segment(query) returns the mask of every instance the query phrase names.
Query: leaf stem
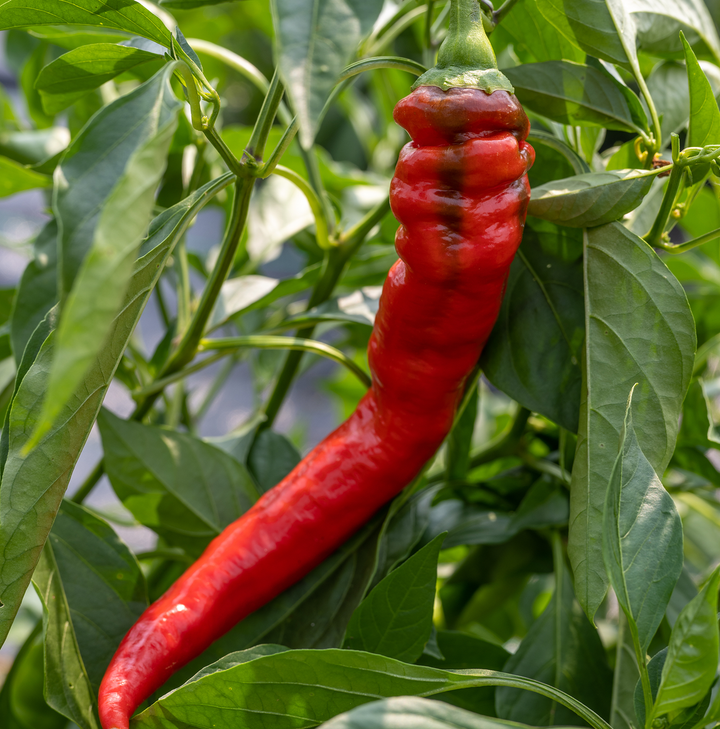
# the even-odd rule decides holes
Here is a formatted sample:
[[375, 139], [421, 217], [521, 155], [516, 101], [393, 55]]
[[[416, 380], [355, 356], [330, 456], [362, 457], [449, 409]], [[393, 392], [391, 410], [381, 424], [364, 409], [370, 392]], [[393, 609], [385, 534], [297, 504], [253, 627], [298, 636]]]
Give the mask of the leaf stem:
[[512, 9], [518, 0], [506, 0], [498, 9], [493, 11], [493, 25], [497, 26], [503, 19]]
[[680, 254], [717, 239], [720, 237], [720, 228], [717, 228], [701, 236], [681, 244], [672, 244], [661, 241], [655, 244], [659, 248], [673, 254]]
[[280, 160], [291, 144], [295, 137], [299, 128], [297, 118], [293, 118], [292, 122], [286, 129], [282, 137], [268, 159], [265, 162], [258, 172], [258, 177], [262, 178], [266, 178], [273, 173]]
[[227, 65], [235, 70], [256, 86], [263, 94], [267, 93], [269, 86], [269, 82], [262, 72], [247, 60], [237, 54], [211, 42], [200, 39], [193, 38], [186, 41], [196, 52], [203, 53], [223, 62]]
[[[558, 529], [553, 529], [551, 533], [551, 542], [555, 580], [555, 653], [556, 657], [555, 666], [554, 686], [559, 687], [562, 676], [562, 663], [559, 657], [563, 655], [562, 644], [563, 617], [562, 609], [565, 569], [562, 542]], [[557, 704], [553, 702], [551, 709], [551, 724], [553, 724], [557, 708]]]
[[651, 144], [651, 140], [647, 138], [645, 134], [641, 135], [649, 146], [646, 164], [651, 165], [655, 154], [662, 148], [662, 130], [658, 114], [644, 78], [639, 68], [635, 68], [635, 64], [633, 64], [634, 75], [640, 90], [645, 100], [650, 111], [654, 134], [654, 138]]
[[[280, 80], [279, 71], [276, 69], [271, 82], [245, 151], [252, 158], [258, 161], [262, 159], [267, 138], [276, 116], [284, 93], [284, 88]], [[242, 160], [246, 162], [246, 155]]]
[[368, 388], [373, 384], [367, 373], [345, 354], [336, 348], [319, 341], [310, 339], [269, 335], [248, 335], [228, 338], [207, 339], [201, 340], [200, 351], [234, 351], [244, 348], [285, 349], [315, 353], [333, 360], [343, 365], [357, 377]]
[[657, 214], [650, 231], [644, 236], [644, 240], [650, 245], [656, 247], [660, 247], [662, 243], [662, 238], [669, 218], [675, 204], [676, 198], [682, 181], [684, 170], [680, 165], [674, 164], [667, 186], [664, 192], [660, 208]]
[[70, 500], [78, 504], [82, 504], [87, 497], [104, 474], [104, 463], [101, 458]]

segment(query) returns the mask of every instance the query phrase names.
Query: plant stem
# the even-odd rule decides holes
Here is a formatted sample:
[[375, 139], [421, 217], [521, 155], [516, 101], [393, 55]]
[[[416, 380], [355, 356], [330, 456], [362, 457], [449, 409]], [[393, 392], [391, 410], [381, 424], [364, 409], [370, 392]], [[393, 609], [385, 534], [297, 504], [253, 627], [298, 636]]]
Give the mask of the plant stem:
[[104, 464], [101, 458], [71, 499], [75, 503], [82, 504], [86, 498], [104, 474]]
[[382, 36], [376, 39], [372, 46], [367, 50], [367, 55], [375, 55], [397, 38], [401, 33], [412, 25], [416, 20], [425, 15], [425, 7], [421, 6], [408, 12], [398, 19], [394, 24], [390, 26]]
[[234, 351], [245, 348], [284, 349], [315, 353], [333, 360], [343, 365], [350, 371], [367, 387], [371, 386], [371, 379], [361, 368], [341, 351], [320, 341], [300, 338], [269, 335], [249, 335], [235, 337], [211, 339], [202, 339], [201, 344], [201, 350], [208, 351], [214, 350], [223, 351]]
[[205, 358], [185, 368], [171, 374], [164, 378], [155, 380], [145, 387], [130, 393], [135, 400], [140, 400], [160, 392], [166, 387], [176, 382], [180, 381], [193, 374], [204, 369], [224, 357], [224, 354], [216, 354]]
[[291, 144], [297, 133], [299, 126], [296, 118], [293, 118], [292, 122], [287, 128], [275, 149], [267, 159], [261, 168], [258, 173], [258, 177], [265, 178], [272, 174], [277, 166], [280, 160]]
[[644, 240], [651, 246], [659, 246], [662, 241], [662, 237], [670, 215], [675, 203], [676, 197], [682, 181], [684, 169], [676, 163], [673, 168], [664, 193], [660, 208], [650, 231], [644, 236]]
[[[655, 138], [653, 144], [648, 147], [648, 158], [645, 163], [651, 168], [654, 155], [662, 148], [662, 131], [660, 121], [655, 106], [644, 79], [639, 69], [633, 68], [635, 79], [650, 111]], [[646, 139], [646, 134], [641, 134], [648, 144], [650, 140]]]
[[235, 70], [251, 82], [265, 95], [269, 87], [269, 83], [266, 77], [252, 64], [244, 58], [220, 46], [205, 40], [192, 38], [188, 40], [189, 45], [197, 52], [206, 54], [219, 60]]

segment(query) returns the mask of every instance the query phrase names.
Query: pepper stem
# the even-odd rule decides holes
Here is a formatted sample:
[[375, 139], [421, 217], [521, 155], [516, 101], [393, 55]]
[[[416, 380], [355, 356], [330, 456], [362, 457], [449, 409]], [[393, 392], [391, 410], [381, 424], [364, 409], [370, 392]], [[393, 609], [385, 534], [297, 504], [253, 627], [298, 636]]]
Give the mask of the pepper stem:
[[478, 0], [451, 0], [450, 4], [448, 33], [440, 48], [436, 65], [420, 77], [413, 86], [437, 86], [445, 90], [457, 87], [466, 87], [482, 89], [488, 93], [498, 90], [504, 90], [512, 93], [514, 89], [508, 80], [498, 69], [495, 54], [484, 29]]

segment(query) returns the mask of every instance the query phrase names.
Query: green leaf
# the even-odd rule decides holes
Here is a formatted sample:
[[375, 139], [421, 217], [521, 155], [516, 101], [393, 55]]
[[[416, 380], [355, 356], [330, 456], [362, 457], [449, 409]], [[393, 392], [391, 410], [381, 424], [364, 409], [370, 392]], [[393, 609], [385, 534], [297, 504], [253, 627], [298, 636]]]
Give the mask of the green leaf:
[[348, 626], [345, 647], [356, 650], [362, 650], [413, 663], [420, 657], [431, 633], [439, 554], [446, 535], [441, 534], [383, 579], [364, 600], [353, 614]]
[[627, 87], [602, 68], [566, 61], [547, 61], [549, 62], [520, 65], [503, 71], [515, 88], [515, 93], [523, 105], [541, 115], [563, 124], [578, 125], [592, 125], [607, 128], [640, 133], [648, 129], [647, 117], [638, 97]]
[[221, 287], [220, 293], [209, 321], [208, 330], [211, 331], [225, 324], [229, 319], [261, 301], [270, 302], [266, 297], [281, 283], [278, 279], [259, 275], [247, 275], [226, 280]]
[[54, 358], [40, 419], [27, 447], [33, 448], [49, 430], [106, 343], [108, 331], [123, 302], [139, 247], [151, 218], [156, 187], [161, 177], [181, 106], [170, 85], [173, 66], [169, 65], [134, 91], [103, 108], [73, 141], [56, 172], [55, 210], [60, 232], [60, 289], [63, 306], [56, 337]]
[[170, 544], [179, 546], [198, 556], [213, 537], [237, 519], [255, 502], [259, 495], [245, 467], [223, 452], [195, 437], [168, 429], [123, 420], [103, 409], [98, 419], [103, 446], [105, 470], [118, 497], [139, 522], [154, 530]]
[[[615, 658], [612, 701], [609, 719], [611, 726], [615, 729], [631, 729], [638, 724], [635, 719], [634, 700], [635, 687], [638, 683], [640, 676], [627, 620], [622, 612], [618, 617], [619, 622]], [[644, 722], [639, 725], [644, 727]]]
[[14, 161], [0, 156], [0, 198], [10, 196], [28, 190], [41, 188], [47, 188], [52, 186], [52, 180], [49, 176], [33, 171]]
[[584, 334], [582, 263], [582, 238], [580, 232], [530, 218], [526, 225], [523, 242], [512, 264], [499, 316], [480, 359], [483, 371], [492, 384], [532, 411], [541, 413], [566, 429], [577, 432], [580, 401], [581, 379], [580, 356]]
[[484, 716], [440, 702], [422, 698], [410, 697], [398, 697], [370, 703], [339, 715], [322, 725], [323, 729], [406, 729], [410, 726], [414, 729], [519, 729], [522, 725]]
[[[531, 678], [560, 689], [570, 694], [604, 717], [608, 716], [612, 686], [611, 676], [597, 631], [590, 624], [574, 598], [570, 574], [566, 571], [549, 605], [538, 619], [533, 623], [518, 649], [508, 660], [504, 668], [506, 672]], [[515, 689], [502, 687], [496, 690], [496, 707], [500, 718], [543, 726], [573, 724], [576, 720], [571, 711], [544, 697]]]
[[654, 171], [632, 169], [583, 174], [560, 180], [556, 180], [534, 188], [528, 210], [529, 214], [562, 225], [573, 227], [595, 227], [621, 218], [640, 204], [646, 195], [658, 173]]
[[700, 147], [710, 144], [720, 144], [720, 111], [711, 85], [700, 66], [692, 49], [682, 35], [685, 54], [690, 94], [690, 117], [687, 141], [687, 145]]
[[[584, 61], [585, 55], [577, 46], [555, 30], [544, 18], [540, 10], [543, 0], [523, 0], [523, 3], [516, 3], [493, 32], [493, 40], [499, 35], [506, 33], [512, 38], [513, 49], [524, 58], [524, 54], [528, 54], [534, 60], [542, 62], [563, 59], [580, 62]], [[507, 69], [503, 69], [503, 73], [507, 73]]]
[[541, 478], [533, 484], [514, 513], [504, 513], [478, 507], [468, 506], [464, 507], [460, 520], [450, 529], [444, 548], [450, 548], [461, 545], [488, 544], [500, 544], [506, 542], [525, 529], [541, 529], [553, 526], [564, 526], [568, 521], [568, 504], [566, 495], [561, 492], [557, 485], [548, 478]]
[[718, 588], [720, 584], [720, 569], [716, 569], [702, 590], [681, 612], [671, 634], [661, 680], [651, 719], [680, 710], [700, 702], [709, 690], [715, 678], [718, 662], [719, 639], [717, 614], [718, 600]]
[[43, 227], [34, 243], [34, 256], [23, 272], [19, 285], [11, 320], [11, 338], [13, 351], [16, 363], [19, 367], [25, 347], [33, 332], [57, 301], [57, 245], [58, 227], [54, 218]]
[[154, 220], [141, 250], [142, 256], [136, 263], [126, 297], [126, 303], [114, 321], [107, 346], [102, 349], [75, 396], [65, 407], [62, 419], [29, 455], [23, 455], [24, 447], [38, 419], [42, 395], [46, 391], [49, 367], [52, 361], [54, 320], [51, 312], [37, 329], [26, 348], [16, 381], [16, 390], [0, 440], [0, 521], [3, 525], [0, 538], [0, 644], [5, 640], [53, 522], [78, 457], [93, 425], [106, 391], [147, 301], [173, 248], [199, 210], [219, 191], [232, 182], [234, 176], [229, 173], [204, 186], [180, 203], [164, 212]]
[[692, 373], [695, 347], [695, 327], [686, 296], [681, 286], [650, 247], [618, 223], [614, 223], [587, 231], [585, 238], [585, 289], [586, 335], [584, 353], [584, 379], [579, 434], [572, 475], [568, 551], [574, 574], [576, 596], [589, 617], [593, 616], [606, 592], [607, 580], [602, 560], [602, 516], [608, 480], [616, 458], [616, 450], [625, 416], [627, 391], [637, 382], [633, 406], [639, 444], [655, 473], [663, 473], [674, 449], [682, 403]]
[[342, 322], [362, 324], [373, 326], [378, 307], [382, 286], [366, 286], [349, 294], [335, 298], [298, 315], [292, 316], [282, 322], [282, 327], [296, 327], [331, 322]]
[[149, 61], [155, 61], [162, 57], [156, 54], [136, 48], [108, 43], [97, 43], [83, 46], [64, 54], [43, 68], [34, 86], [40, 93], [43, 106], [47, 114], [56, 114], [72, 104], [78, 99], [119, 75]]
[[0, 133], [0, 154], [24, 165], [33, 165], [36, 172], [46, 174], [45, 170], [38, 169], [41, 163], [63, 151], [67, 146], [70, 140], [69, 130], [63, 127], [57, 126], [44, 129], [16, 131]]
[[371, 30], [383, 6], [382, 0], [273, 0], [271, 5], [275, 30], [276, 57], [284, 83], [299, 121], [301, 144], [308, 149], [313, 143], [324, 105], [344, 67], [348, 64], [362, 37]]
[[246, 729], [267, 726], [267, 696], [272, 695], [272, 725], [277, 729], [313, 726], [370, 701], [398, 695], [428, 696], [468, 687], [509, 682], [532, 691], [546, 692], [586, 716], [593, 714], [579, 702], [557, 690], [534, 681], [495, 671], [479, 669], [456, 673], [420, 666], [414, 666], [373, 654], [347, 650], [330, 649], [288, 651], [265, 656], [201, 677], [166, 695], [135, 718], [134, 729], [174, 729], [182, 725], [208, 726], [209, 711], [214, 725], [237, 725], [240, 721]]
[[627, 617], [631, 632], [640, 652], [644, 655], [663, 618], [672, 593], [683, 567], [682, 524], [671, 496], [667, 492], [640, 447], [633, 425], [631, 391], [620, 439], [620, 450], [611, 475], [606, 497], [603, 519], [603, 555], [605, 567], [620, 604]]
[[556, 28], [559, 33], [592, 56], [614, 63], [631, 67], [637, 64], [637, 56], [635, 48], [636, 28], [623, 0], [546, 0], [538, 5], [544, 17]]
[[286, 437], [270, 430], [265, 430], [260, 432], [252, 445], [247, 461], [248, 468], [262, 494], [276, 485], [292, 471], [301, 462], [301, 457], [298, 451]]
[[720, 61], [720, 43], [715, 24], [703, 0], [663, 0], [659, 3], [655, 0], [627, 0], [627, 7], [636, 22], [638, 33], [639, 48], [659, 55], [682, 51], [678, 36], [681, 28], [691, 29], [702, 39], [716, 58]]
[[[63, 501], [46, 546], [52, 554], [60, 586], [70, 612], [70, 620], [64, 633], [73, 632], [93, 691], [97, 695], [105, 670], [122, 639], [148, 605], [147, 590], [144, 576], [134, 556], [106, 522], [81, 506], [68, 501]], [[53, 650], [62, 650], [60, 646], [53, 646]], [[56, 606], [50, 605], [49, 610], [53, 611]]]
[[139, 35], [171, 49], [171, 34], [160, 19], [142, 5], [132, 0], [74, 0], [73, 4], [60, 0], [9, 0], [0, 6], [0, 29], [24, 28], [49, 25], [56, 26], [61, 24], [98, 26], [122, 30], [131, 35]]
[[43, 623], [44, 629], [45, 687], [44, 691], [48, 704], [59, 713], [70, 719], [82, 729], [100, 729], [93, 710], [95, 696], [82, 660], [74, 631], [67, 629], [72, 623], [71, 610], [66, 598], [51, 547], [45, 546], [33, 575], [33, 581], [44, 607]]

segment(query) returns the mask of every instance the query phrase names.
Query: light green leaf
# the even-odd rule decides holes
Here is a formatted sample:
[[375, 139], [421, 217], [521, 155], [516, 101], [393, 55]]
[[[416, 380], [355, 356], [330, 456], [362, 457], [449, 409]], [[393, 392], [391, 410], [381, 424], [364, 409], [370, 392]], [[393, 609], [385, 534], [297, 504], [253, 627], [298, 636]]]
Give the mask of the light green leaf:
[[288, 318], [282, 324], [282, 328], [292, 328], [329, 322], [343, 322], [363, 324], [373, 326], [379, 303], [382, 286], [366, 286], [351, 293], [331, 300], [300, 314]]
[[66, 598], [51, 547], [46, 546], [34, 572], [33, 580], [44, 609], [43, 621], [45, 638], [44, 643], [45, 685], [44, 692], [46, 700], [51, 707], [77, 724], [82, 729], [100, 729], [93, 710], [95, 696], [82, 660], [74, 631], [67, 629], [72, 623], [71, 610]]
[[[550, 603], [542, 614], [531, 626], [516, 652], [509, 658], [503, 670], [509, 673], [528, 677], [556, 687], [578, 699], [601, 716], [608, 716], [611, 696], [611, 675], [606, 660], [603, 647], [597, 632], [589, 622], [574, 598], [570, 574], [566, 570]], [[496, 706], [499, 718], [521, 722], [531, 722], [535, 725], [544, 726], [571, 724], [576, 720], [571, 711], [542, 696], [510, 688], [501, 687], [496, 690]]]
[[276, 57], [282, 77], [299, 121], [301, 144], [308, 149], [312, 145], [324, 105], [343, 69], [349, 62], [362, 37], [370, 32], [382, 9], [382, 0], [274, 0], [271, 4], [276, 35], [275, 39]]
[[171, 49], [172, 35], [159, 18], [134, 0], [75, 0], [71, 3], [60, 0], [9, 0], [0, 6], [0, 29], [24, 28], [49, 25], [56, 26], [61, 24], [99, 26], [106, 28], [113, 28], [144, 37]]
[[512, 39], [514, 50], [520, 53], [524, 60], [524, 54], [530, 54], [534, 60], [542, 62], [562, 59], [580, 62], [585, 61], [585, 55], [574, 42], [570, 42], [565, 36], [557, 32], [546, 20], [539, 9], [545, 0], [523, 0], [523, 2], [515, 4], [493, 32], [493, 41], [497, 35], [507, 33]]
[[61, 56], [43, 68], [35, 83], [35, 88], [39, 91], [45, 111], [49, 114], [56, 114], [72, 104], [78, 99], [119, 75], [149, 61], [156, 61], [161, 58], [156, 54], [136, 48], [108, 43], [98, 43], [80, 47]]
[[107, 346], [102, 349], [78, 391], [64, 409], [61, 420], [29, 455], [22, 454], [26, 443], [38, 420], [42, 397], [47, 387], [48, 373], [52, 360], [54, 319], [51, 311], [42, 327], [38, 327], [26, 348], [16, 382], [16, 390], [0, 439], [0, 522], [3, 526], [0, 536], [0, 633], [0, 644], [5, 641], [51, 527], [78, 457], [98, 413], [104, 396], [135, 326], [173, 248], [199, 210], [219, 191], [231, 183], [234, 177], [229, 173], [204, 186], [185, 200], [164, 212], [153, 221], [149, 234], [141, 249], [142, 257], [136, 263], [123, 306], [115, 319]]
[[540, 3], [540, 10], [545, 17], [562, 35], [592, 56], [614, 63], [632, 67], [637, 64], [637, 56], [635, 48], [636, 28], [623, 0], [546, 0]]
[[[24, 165], [31, 165], [36, 166], [61, 152], [67, 147], [70, 140], [70, 131], [64, 127], [57, 126], [45, 129], [14, 131], [0, 133], [0, 154]], [[34, 170], [45, 174], [45, 170]]]
[[720, 144], [720, 111], [711, 85], [700, 66], [692, 49], [683, 36], [682, 37], [685, 53], [690, 95], [690, 116], [687, 145], [700, 147], [710, 144]]
[[681, 28], [688, 28], [695, 32], [706, 44], [717, 60], [720, 60], [720, 43], [715, 24], [703, 0], [647, 0], [626, 0], [627, 8], [635, 20], [640, 48], [651, 53], [665, 54], [682, 50], [678, 36]]
[[683, 567], [682, 523], [672, 500], [640, 447], [633, 425], [631, 391], [620, 440], [620, 450], [611, 475], [606, 497], [603, 520], [603, 555], [605, 567], [620, 604], [627, 617], [631, 633], [640, 652], [644, 655], [663, 618], [672, 593]]
[[414, 729], [521, 729], [522, 725], [480, 715], [442, 702], [413, 697], [398, 697], [370, 703], [339, 715], [321, 725], [323, 729], [406, 729], [410, 726]]
[[155, 427], [121, 419], [103, 409], [98, 419], [103, 445], [105, 470], [118, 497], [139, 522], [154, 530], [170, 544], [182, 547], [191, 553], [200, 554], [207, 544], [227, 526], [241, 516], [257, 499], [259, 494], [245, 467], [224, 452], [195, 437], [169, 429]]
[[50, 428], [106, 343], [109, 329], [122, 304], [140, 244], [150, 221], [157, 186], [164, 170], [167, 153], [177, 122], [177, 114], [181, 106], [169, 83], [173, 68], [170, 64], [133, 92], [102, 109], [74, 140], [56, 171], [55, 210], [60, 232], [60, 299], [64, 302], [56, 338], [54, 358], [40, 420], [27, 448], [33, 448]]
[[257, 275], [247, 275], [226, 280], [222, 285], [220, 293], [208, 325], [208, 331], [212, 331], [225, 323], [233, 316], [255, 304], [273, 291], [280, 283], [278, 279]]
[[52, 179], [48, 176], [34, 171], [16, 162], [5, 157], [0, 157], [0, 198], [10, 196], [28, 190], [41, 188], [47, 188], [52, 186]]
[[135, 718], [134, 729], [173, 729], [184, 725], [207, 726], [208, 712], [212, 710], [212, 724], [236, 726], [240, 723], [247, 729], [267, 727], [267, 695], [272, 695], [272, 724], [275, 729], [311, 727], [370, 701], [398, 695], [431, 696], [458, 689], [479, 686], [510, 684], [549, 695], [599, 726], [607, 727], [601, 719], [575, 699], [558, 690], [528, 679], [490, 670], [478, 669], [457, 673], [403, 663], [378, 655], [348, 650], [329, 649], [288, 651], [260, 657], [226, 669], [217, 671], [185, 685], [166, 695]]
[[528, 210], [529, 214], [562, 225], [573, 227], [595, 227], [621, 218], [640, 204], [650, 188], [658, 172], [632, 169], [583, 174], [560, 180], [556, 180], [534, 188]]
[[720, 569], [716, 569], [702, 590], [681, 612], [671, 634], [661, 680], [651, 719], [680, 710], [700, 702], [709, 690], [715, 678], [718, 662], [719, 641], [717, 612], [718, 602], [718, 588], [720, 584]]
[[580, 125], [590, 124], [606, 128], [640, 133], [648, 128], [647, 117], [637, 96], [628, 88], [603, 69], [569, 61], [547, 61], [549, 62], [520, 65], [503, 71], [515, 88], [515, 93], [522, 104], [537, 113], [563, 124]]
[[568, 551], [574, 574], [576, 595], [589, 618], [594, 615], [606, 592], [607, 580], [602, 559], [602, 516], [607, 486], [617, 454], [617, 445], [625, 415], [627, 391], [637, 382], [633, 406], [639, 444], [655, 473], [663, 473], [675, 446], [682, 403], [692, 373], [695, 347], [695, 326], [685, 293], [665, 265], [648, 245], [616, 222], [587, 231], [585, 238], [585, 290], [586, 334], [584, 354], [585, 366], [579, 435], [572, 475]]
[[413, 663], [419, 658], [431, 634], [434, 602], [437, 578], [437, 564], [445, 534], [441, 534], [383, 579], [356, 609], [348, 626], [345, 647], [356, 650], [362, 650]]

